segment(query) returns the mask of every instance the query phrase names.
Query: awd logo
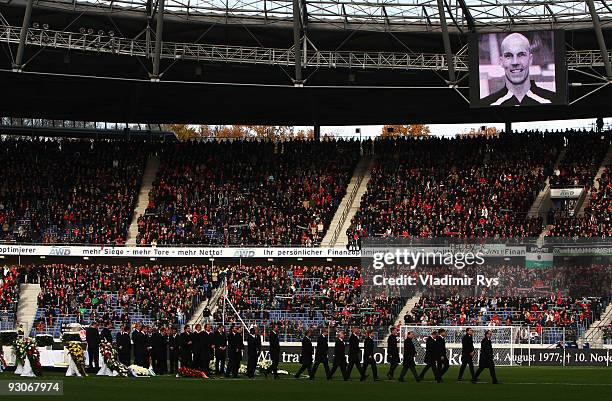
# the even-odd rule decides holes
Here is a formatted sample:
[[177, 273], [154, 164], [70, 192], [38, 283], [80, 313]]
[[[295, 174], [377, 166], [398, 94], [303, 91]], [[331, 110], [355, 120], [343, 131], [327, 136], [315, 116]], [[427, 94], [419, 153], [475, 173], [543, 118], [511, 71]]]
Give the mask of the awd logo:
[[52, 247], [50, 251], [50, 255], [61, 256], [68, 256], [72, 253], [71, 252], [70, 248], [64, 247]]
[[255, 251], [251, 249], [238, 249], [240, 250], [235, 250], [233, 256], [239, 258], [251, 258], [255, 256]]

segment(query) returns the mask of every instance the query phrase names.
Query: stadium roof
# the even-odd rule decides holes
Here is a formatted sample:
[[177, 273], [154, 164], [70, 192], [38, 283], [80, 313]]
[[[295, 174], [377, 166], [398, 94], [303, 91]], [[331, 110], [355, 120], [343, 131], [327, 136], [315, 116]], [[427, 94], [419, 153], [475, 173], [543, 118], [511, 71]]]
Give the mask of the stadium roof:
[[[591, 16], [586, 2], [575, 0], [444, 0], [445, 10], [450, 20], [448, 24], [451, 31], [467, 31], [473, 21], [473, 27], [480, 30], [535, 29], [558, 27], [584, 28], [591, 27]], [[309, 27], [340, 29], [396, 31], [414, 31], [429, 32], [440, 28], [440, 15], [437, 0], [304, 0], [300, 2]], [[291, 26], [293, 17], [293, 0], [165, 0], [165, 14], [170, 19], [228, 24], [275, 25]], [[37, 8], [61, 9], [76, 12], [105, 13], [115, 15], [128, 15], [141, 16], [155, 6], [158, 1], [134, 0], [40, 0], [35, 2]], [[595, 0], [594, 5], [603, 25], [612, 24], [612, 7], [604, 0]], [[4, 3], [13, 5], [24, 4], [26, 0], [0, 0], [0, 4]]]
[[[612, 79], [606, 78], [604, 53], [599, 47], [587, 2], [568, 0], [403, 0], [399, 1], [309, 0], [164, 0], [163, 37], [156, 52], [158, 0], [102, 0], [98, 1], [35, 0], [27, 35], [20, 35], [26, 0], [0, 0], [0, 81], [7, 96], [0, 97], [0, 116], [86, 120], [158, 122], [185, 122], [217, 124], [349, 125], [416, 122], [431, 123], [518, 121], [611, 116]], [[471, 109], [466, 101], [469, 69], [467, 31], [502, 31], [560, 28], [566, 31], [568, 77], [571, 106], [500, 109]], [[612, 43], [612, 6], [602, 0], [592, 0], [606, 43]], [[20, 40], [24, 39], [22, 73], [12, 72]], [[159, 75], [153, 74], [156, 57]], [[455, 79], [450, 75], [450, 66], [454, 67]], [[299, 68], [303, 79], [296, 77]]]

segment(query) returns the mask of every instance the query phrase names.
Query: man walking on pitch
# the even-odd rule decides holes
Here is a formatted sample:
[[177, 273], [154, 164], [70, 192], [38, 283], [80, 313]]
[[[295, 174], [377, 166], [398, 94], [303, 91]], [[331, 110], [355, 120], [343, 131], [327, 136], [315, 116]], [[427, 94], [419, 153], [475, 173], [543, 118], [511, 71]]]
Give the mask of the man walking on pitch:
[[479, 367], [472, 379], [472, 383], [477, 383], [478, 376], [487, 368], [489, 369], [493, 384], [498, 384], [495, 370], [494, 361], [493, 351], [491, 337], [492, 339], [492, 331], [488, 329], [485, 333], [485, 336], [481, 342], [480, 356], [479, 363]]
[[434, 330], [431, 335], [427, 337], [426, 342], [426, 348], [424, 362], [426, 365], [423, 369], [419, 377], [422, 381], [425, 374], [429, 369], [431, 369], [437, 382], [440, 382], [438, 371], [437, 363], [438, 359], [437, 352], [437, 340], [438, 334], [437, 330]]
[[403, 363], [403, 367], [400, 373], [399, 381], [403, 382], [406, 374], [409, 369], [417, 382], [421, 382], [421, 378], [417, 374], [415, 361], [414, 359], [416, 355], [416, 349], [413, 340], [416, 336], [414, 331], [408, 332], [404, 341]]
[[339, 331], [334, 348], [334, 356], [333, 365], [331, 370], [327, 378], [329, 380], [331, 379], [338, 368], [340, 369], [342, 376], [345, 381], [348, 380], [346, 372], [346, 366], [345, 345], [344, 341], [345, 337], [345, 333], [343, 331]]
[[313, 348], [312, 343], [310, 338], [311, 330], [306, 330], [305, 335], [302, 340], [300, 362], [301, 366], [297, 373], [294, 376], [297, 380], [305, 370], [307, 372], [310, 374], [310, 370], [312, 367], [312, 358]]
[[257, 360], [259, 355], [261, 351], [261, 337], [258, 329], [256, 325], [250, 329], [250, 334], [247, 339], [247, 357], [248, 355], [247, 364], [247, 377], [252, 378], [254, 377], [257, 364]]
[[278, 379], [278, 367], [280, 360], [280, 345], [279, 338], [277, 330], [277, 325], [273, 324], [271, 327], [271, 331], [269, 337], [269, 352], [271, 360], [271, 365], [265, 373], [266, 379], [269, 373], [273, 374], [274, 379]]
[[389, 380], [393, 380], [394, 373], [400, 361], [399, 356], [399, 352], [397, 332], [398, 332], [397, 328], [393, 327], [387, 341], [387, 345], [388, 361], [390, 363], [390, 367], [387, 376]]
[[360, 353], [359, 338], [360, 332], [359, 328], [353, 328], [351, 334], [349, 338], [349, 350], [348, 357], [349, 361], [346, 373], [346, 380], [350, 379], [353, 367], [356, 367], [361, 378], [365, 375], [361, 365], [360, 360]]
[[445, 339], [446, 333], [445, 329], [438, 329], [438, 337], [436, 341], [437, 348], [438, 366], [438, 373], [439, 381], [442, 381], [443, 375], [448, 371], [449, 367], [449, 362], [446, 351], [446, 343]]
[[317, 339], [317, 344], [315, 354], [315, 361], [310, 373], [310, 378], [312, 381], [315, 377], [319, 364], [323, 364], [325, 370], [325, 374], [328, 379], [330, 377], [330, 371], [328, 361], [328, 350], [329, 350], [327, 337], [328, 333], [328, 329], [322, 329], [321, 333]]
[[364, 363], [362, 368], [362, 372], [361, 381], [364, 381], [367, 377], [365, 373], [368, 366], [371, 366], [374, 381], [378, 381], [377, 368], [375, 358], [375, 346], [374, 341], [372, 335], [372, 330], [366, 330], [366, 337], [364, 341]]
[[466, 334], [462, 338], [461, 364], [458, 377], [458, 381], [462, 380], [463, 376], [466, 366], [469, 366], [471, 377], [474, 377], [474, 372], [473, 357], [475, 353], [475, 350], [473, 342], [473, 330], [470, 328], [466, 328]]

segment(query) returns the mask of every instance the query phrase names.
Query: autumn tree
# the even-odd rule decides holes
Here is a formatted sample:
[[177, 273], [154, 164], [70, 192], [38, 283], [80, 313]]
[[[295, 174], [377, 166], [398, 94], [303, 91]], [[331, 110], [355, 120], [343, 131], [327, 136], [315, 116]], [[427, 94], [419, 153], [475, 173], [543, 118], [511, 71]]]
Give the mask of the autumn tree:
[[162, 126], [163, 128], [174, 133], [180, 140], [186, 140], [191, 139], [197, 136], [197, 132], [194, 127], [186, 124], [170, 124]]
[[391, 138], [402, 137], [418, 137], [427, 136], [431, 134], [430, 129], [427, 125], [417, 124], [411, 125], [383, 125], [381, 137]]

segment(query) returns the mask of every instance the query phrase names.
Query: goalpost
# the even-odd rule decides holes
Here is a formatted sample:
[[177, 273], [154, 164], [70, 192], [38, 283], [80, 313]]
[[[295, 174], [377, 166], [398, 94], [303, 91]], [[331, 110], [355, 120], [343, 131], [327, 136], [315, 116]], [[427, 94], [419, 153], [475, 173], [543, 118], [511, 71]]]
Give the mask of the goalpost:
[[494, 353], [494, 360], [496, 365], [503, 366], [510, 366], [514, 365], [514, 345], [516, 341], [515, 336], [518, 330], [512, 326], [433, 326], [411, 325], [402, 325], [400, 328], [400, 347], [403, 347], [403, 340], [409, 331], [413, 331], [416, 335], [414, 342], [417, 353], [415, 360], [417, 364], [424, 364], [425, 346], [426, 338], [435, 330], [443, 328], [446, 330], [446, 347], [450, 365], [457, 365], [461, 364], [461, 341], [467, 327], [473, 328], [473, 340], [476, 351], [474, 357], [474, 363], [477, 364], [480, 350], [480, 343], [484, 336], [486, 330], [492, 330], [493, 334], [492, 340]]

